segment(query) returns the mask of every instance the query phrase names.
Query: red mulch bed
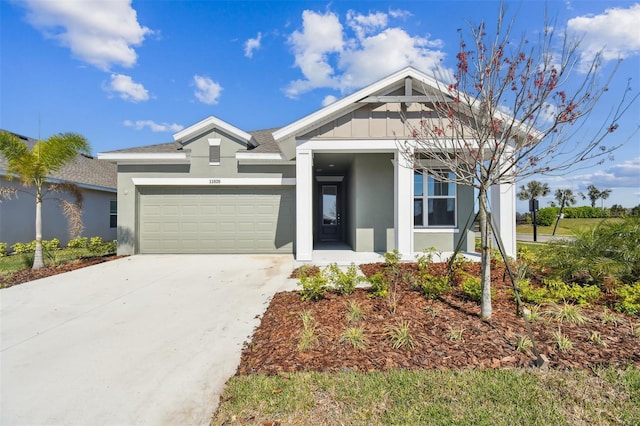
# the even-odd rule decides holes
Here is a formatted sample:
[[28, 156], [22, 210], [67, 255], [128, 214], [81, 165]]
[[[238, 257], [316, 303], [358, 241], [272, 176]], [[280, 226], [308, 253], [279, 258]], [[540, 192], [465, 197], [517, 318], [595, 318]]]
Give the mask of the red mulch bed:
[[[274, 296], [249, 344], [245, 346], [237, 374], [294, 372], [301, 371], [378, 371], [401, 368], [418, 369], [512, 368], [532, 366], [536, 357], [516, 350], [518, 337], [526, 335], [524, 320], [517, 315], [509, 281], [505, 279], [503, 266], [495, 265], [492, 274], [492, 286], [497, 291], [493, 303], [493, 315], [490, 323], [480, 321], [480, 304], [466, 299], [464, 294], [454, 283], [453, 290], [436, 300], [429, 300], [400, 281], [397, 282], [398, 305], [395, 314], [390, 311], [389, 298], [372, 297], [368, 289], [357, 289], [352, 295], [344, 296], [331, 293], [318, 302], [302, 301], [299, 292], [282, 292]], [[581, 310], [591, 321], [583, 325], [566, 324], [546, 319], [532, 324], [533, 333], [540, 352], [549, 359], [549, 367], [557, 369], [588, 368], [597, 365], [626, 366], [630, 364], [640, 368], [640, 338], [632, 334], [633, 327], [640, 327], [640, 320], [636, 317], [616, 313], [617, 324], [604, 324], [600, 318], [604, 306], [594, 306]], [[297, 347], [302, 330], [301, 312], [309, 310], [315, 319], [318, 341], [312, 349], [302, 352]], [[415, 345], [413, 350], [392, 348], [387, 332], [389, 326], [396, 326], [402, 321], [408, 321]], [[354, 349], [339, 342], [346, 327], [361, 326], [369, 343], [365, 350]], [[351, 324], [346, 317], [349, 301], [358, 301], [365, 314], [364, 320]], [[559, 351], [553, 339], [553, 333], [559, 329], [573, 342], [573, 348], [566, 352]], [[361, 265], [364, 274], [368, 276], [383, 268], [383, 264]], [[596, 345], [588, 339], [594, 331], [599, 332], [607, 347]], [[463, 329], [462, 340], [451, 340], [451, 329], [458, 330]], [[469, 272], [479, 274], [479, 264], [467, 265]], [[444, 271], [445, 264], [433, 264], [434, 270]], [[415, 268], [415, 265], [403, 265], [403, 268]]]
[[47, 277], [101, 263], [121, 258], [126, 256], [107, 255], [105, 256], [100, 256], [81, 258], [64, 262], [57, 266], [46, 266], [37, 270], [27, 269], [7, 274], [5, 277], [0, 276], [0, 283], [2, 283], [2, 288], [5, 288]]

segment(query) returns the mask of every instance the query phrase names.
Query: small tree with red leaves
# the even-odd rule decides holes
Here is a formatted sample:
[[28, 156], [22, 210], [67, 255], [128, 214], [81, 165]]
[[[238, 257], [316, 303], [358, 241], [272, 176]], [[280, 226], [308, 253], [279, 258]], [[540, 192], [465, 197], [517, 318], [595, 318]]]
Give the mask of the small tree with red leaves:
[[[586, 68], [581, 61], [578, 43], [565, 34], [558, 41], [553, 28], [546, 23], [537, 43], [531, 43], [524, 37], [517, 39], [512, 36], [513, 22], [505, 23], [505, 9], [501, 6], [495, 32], [489, 34], [483, 22], [478, 26], [469, 25], [469, 32], [460, 31], [460, 50], [457, 56], [457, 67], [452, 77], [437, 79], [452, 82], [446, 85], [434, 79], [435, 88], [424, 88], [433, 101], [421, 105], [420, 120], [404, 117], [412, 138], [398, 143], [404, 156], [414, 168], [433, 175], [436, 179], [474, 187], [477, 191], [481, 239], [482, 289], [481, 318], [489, 321], [492, 314], [491, 298], [489, 238], [490, 234], [488, 191], [495, 184], [514, 184], [515, 180], [538, 174], [560, 174], [570, 168], [592, 166], [607, 159], [625, 140], [618, 139], [617, 145], [605, 146], [603, 140], [619, 127], [619, 120], [639, 95], [631, 93], [629, 83], [607, 116], [593, 117], [592, 111], [605, 94], [619, 64], [603, 78], [601, 70], [601, 54], [597, 54]], [[425, 160], [439, 163], [438, 169], [426, 168]]]

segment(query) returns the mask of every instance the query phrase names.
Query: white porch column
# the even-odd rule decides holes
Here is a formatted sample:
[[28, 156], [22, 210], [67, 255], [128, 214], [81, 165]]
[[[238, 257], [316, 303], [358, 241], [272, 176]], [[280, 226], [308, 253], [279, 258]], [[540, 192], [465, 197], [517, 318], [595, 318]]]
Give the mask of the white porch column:
[[506, 254], [511, 257], [516, 258], [516, 226], [515, 215], [516, 211], [515, 188], [515, 184], [499, 184], [491, 187], [491, 199], [493, 223], [498, 227], [497, 231], [500, 236], [504, 246]]
[[297, 149], [296, 154], [296, 256], [296, 260], [305, 262], [312, 261], [313, 241], [313, 229], [312, 198], [313, 190], [312, 171], [313, 163], [312, 150]]
[[406, 159], [404, 154], [396, 150], [394, 155], [395, 159], [394, 163], [395, 169], [395, 198], [394, 202], [395, 224], [395, 247], [401, 253], [403, 258], [408, 259], [413, 258], [413, 165]]

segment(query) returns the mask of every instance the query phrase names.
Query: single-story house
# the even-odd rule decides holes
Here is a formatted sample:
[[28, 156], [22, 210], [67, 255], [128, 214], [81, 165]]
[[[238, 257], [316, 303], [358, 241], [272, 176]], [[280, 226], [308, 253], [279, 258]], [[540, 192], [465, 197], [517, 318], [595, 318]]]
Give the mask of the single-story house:
[[[85, 155], [78, 155], [58, 172], [53, 174], [46, 180], [50, 183], [73, 182], [80, 188], [83, 198], [82, 218], [84, 225], [82, 236], [92, 237], [99, 236], [106, 241], [116, 240], [117, 230], [117, 167], [112, 163]], [[18, 193], [13, 198], [0, 200], [0, 242], [6, 243], [10, 246], [17, 242], [32, 242], [35, 238], [35, 199], [32, 195], [34, 187], [25, 187], [17, 176], [12, 180], [6, 180], [7, 160], [0, 154], [0, 186], [18, 189]], [[62, 198], [72, 202], [73, 198], [68, 194], [58, 192], [45, 195], [42, 206], [42, 236], [46, 241], [57, 237], [63, 246], [69, 241], [69, 231], [67, 219], [63, 214], [61, 205], [56, 199]], [[38, 141], [34, 139], [12, 133], [31, 147]]]
[[[118, 163], [118, 250], [120, 254], [147, 253], [293, 253], [299, 262], [313, 261], [313, 251], [325, 247], [341, 247], [358, 252], [383, 252], [397, 249], [406, 259], [428, 247], [450, 253], [460, 242], [464, 251], [474, 251], [474, 232], [468, 219], [474, 208], [474, 190], [470, 187], [452, 184], [441, 184], [437, 193], [431, 193], [435, 177], [415, 172], [399, 150], [398, 139], [411, 140], [411, 135], [400, 114], [401, 103], [418, 114], [428, 108], [424, 91], [436, 88], [433, 78], [409, 66], [282, 128], [248, 132], [212, 116], [176, 133], [173, 142], [98, 154], [99, 158]], [[502, 185], [492, 189], [493, 217], [509, 254], [515, 255], [515, 194], [513, 185]]]

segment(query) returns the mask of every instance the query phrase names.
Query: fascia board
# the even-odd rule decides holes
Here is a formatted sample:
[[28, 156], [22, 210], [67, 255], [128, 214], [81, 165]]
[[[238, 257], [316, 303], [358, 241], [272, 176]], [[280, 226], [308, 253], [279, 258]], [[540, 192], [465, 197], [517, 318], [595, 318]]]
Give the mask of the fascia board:
[[98, 159], [120, 164], [137, 164], [141, 163], [150, 164], [181, 164], [190, 162], [189, 156], [185, 153], [98, 153]]
[[173, 137], [175, 141], [182, 142], [192, 138], [201, 132], [211, 127], [218, 128], [229, 134], [247, 142], [247, 143], [251, 140], [252, 136], [248, 133], [214, 116], [210, 116], [193, 125], [174, 134]]

